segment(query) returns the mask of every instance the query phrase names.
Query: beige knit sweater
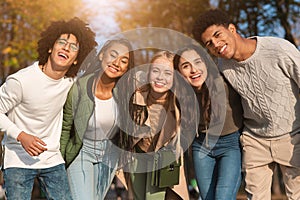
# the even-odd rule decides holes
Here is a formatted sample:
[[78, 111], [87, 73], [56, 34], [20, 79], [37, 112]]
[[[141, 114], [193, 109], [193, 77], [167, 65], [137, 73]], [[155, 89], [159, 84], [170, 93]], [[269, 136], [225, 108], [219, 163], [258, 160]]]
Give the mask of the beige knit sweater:
[[230, 60], [220, 59], [219, 64], [220, 69], [231, 84], [242, 97], [242, 103], [244, 111], [244, 123], [245, 127], [244, 132], [272, 139], [290, 133], [294, 134], [300, 131], [300, 101], [299, 97], [300, 75], [300, 52], [296, 47], [284, 39], [272, 37], [253, 37], [257, 42], [256, 50], [252, 56], [244, 61], [238, 62], [234, 60]]

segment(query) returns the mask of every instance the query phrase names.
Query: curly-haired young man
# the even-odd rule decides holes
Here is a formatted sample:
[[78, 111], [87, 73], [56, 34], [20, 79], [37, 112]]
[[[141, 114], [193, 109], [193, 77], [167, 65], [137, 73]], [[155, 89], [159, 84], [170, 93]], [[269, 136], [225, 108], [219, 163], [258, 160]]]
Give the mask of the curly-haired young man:
[[4, 176], [7, 200], [24, 199], [30, 199], [33, 186], [34, 180], [37, 177], [43, 191], [48, 199], [66, 200], [71, 198], [65, 168], [64, 162], [59, 149], [61, 129], [62, 129], [62, 109], [69, 90], [72, 85], [77, 72], [84, 59], [88, 54], [97, 44], [95, 40], [95, 34], [88, 26], [88, 25], [78, 18], [74, 18], [67, 21], [60, 21], [52, 22], [48, 28], [41, 33], [41, 38], [38, 42], [38, 52], [39, 56], [38, 60], [31, 65], [7, 77], [6, 82], [0, 87], [0, 127], [1, 131], [5, 131], [5, 139]]

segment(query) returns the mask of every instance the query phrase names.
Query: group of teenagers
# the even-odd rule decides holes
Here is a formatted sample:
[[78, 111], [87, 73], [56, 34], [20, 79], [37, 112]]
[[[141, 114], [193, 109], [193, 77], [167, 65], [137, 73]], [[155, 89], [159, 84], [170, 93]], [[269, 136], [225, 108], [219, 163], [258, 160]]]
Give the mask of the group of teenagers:
[[[280, 167], [285, 187], [286, 196], [292, 200], [300, 200], [300, 100], [299, 96], [300, 80], [300, 52], [293, 44], [281, 38], [256, 36], [247, 38], [242, 37], [226, 13], [218, 9], [210, 9], [200, 15], [194, 23], [193, 36], [198, 43], [188, 44], [175, 51], [159, 50], [154, 53], [147, 68], [143, 72], [148, 77], [144, 84], [136, 84], [137, 79], [134, 61], [134, 50], [129, 40], [123, 38], [108, 40], [98, 51], [94, 33], [84, 22], [77, 18], [66, 21], [53, 22], [41, 35], [38, 45], [38, 60], [31, 65], [9, 76], [0, 89], [0, 129], [5, 132], [4, 144], [5, 148], [3, 172], [7, 200], [30, 199], [35, 178], [37, 178], [47, 199], [67, 200], [72, 199], [104, 199], [115, 176], [120, 178], [128, 190], [128, 199], [144, 200], [157, 199], [189, 199], [186, 176], [190, 168], [186, 168], [184, 156], [191, 143], [194, 170], [201, 200], [235, 200], [243, 178], [248, 199], [257, 200], [271, 200], [271, 190], [273, 170], [277, 163]], [[176, 184], [163, 187], [153, 184], [153, 166], [155, 154], [165, 149], [172, 149], [175, 156], [175, 162], [179, 163], [178, 180]], [[86, 70], [79, 76], [78, 71], [81, 66]]]

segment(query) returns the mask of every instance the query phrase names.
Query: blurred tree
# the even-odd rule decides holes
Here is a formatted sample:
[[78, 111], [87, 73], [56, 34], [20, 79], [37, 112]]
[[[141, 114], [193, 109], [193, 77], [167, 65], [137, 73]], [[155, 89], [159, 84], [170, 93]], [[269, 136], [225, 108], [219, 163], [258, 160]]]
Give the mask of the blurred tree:
[[25, 67], [37, 58], [37, 51], [36, 53], [37, 42], [40, 36], [40, 32], [54, 20], [64, 19], [66, 20], [71, 18], [78, 14], [77, 10], [81, 7], [81, 0], [42, 0], [38, 1], [26, 0], [0, 0], [0, 74], [0, 85], [7, 76], [20, 68]]
[[187, 34], [191, 34], [192, 25], [194, 20], [199, 14], [201, 12], [210, 7], [209, 0], [166, 0], [162, 1], [158, 0], [145, 0], [141, 1], [137, 0], [128, 0], [127, 6], [122, 10], [117, 13], [117, 21], [120, 25], [122, 31], [134, 28], [154, 26], [152, 27], [159, 27], [168, 28]]
[[240, 31], [244, 36], [259, 35], [271, 35], [283, 37], [291, 42], [297, 46], [300, 46], [299, 40], [300, 36], [299, 32], [300, 14], [300, 0], [246, 0], [242, 1], [228, 0], [214, 0], [214, 1], [218, 7], [228, 12], [228, 13], [232, 18], [234, 22], [238, 27]]
[[[210, 7], [209, 0], [166, 0], [162, 1], [158, 0], [126, 0], [127, 4], [124, 8], [119, 10], [116, 14], [116, 20], [120, 27], [122, 31], [138, 28], [147, 27], [155, 27], [166, 28], [191, 36], [192, 27], [195, 19], [200, 13]], [[149, 54], [154, 53], [150, 50], [146, 52], [140, 50], [140, 55], [136, 56], [139, 60], [136, 61], [136, 63], [143, 63], [149, 60]], [[172, 42], [177, 42], [177, 39], [172, 40], [168, 39], [170, 48], [172, 46]], [[162, 36], [161, 41], [166, 41], [166, 37]], [[146, 38], [149, 40], [152, 38]]]
[[300, 27], [300, 0], [246, 0], [242, 1], [230, 0], [168, 0], [162, 1], [154, 0], [145, 0], [141, 1], [135, 0], [128, 0], [127, 6], [122, 10], [117, 13], [117, 21], [123, 31], [134, 28], [154, 26], [168, 28], [190, 35], [191, 29], [195, 17], [202, 12], [212, 6], [214, 7], [218, 7], [228, 12], [239, 29], [244, 36], [259, 35], [270, 35], [283, 37], [299, 47], [300, 45], [300, 35], [299, 31]]

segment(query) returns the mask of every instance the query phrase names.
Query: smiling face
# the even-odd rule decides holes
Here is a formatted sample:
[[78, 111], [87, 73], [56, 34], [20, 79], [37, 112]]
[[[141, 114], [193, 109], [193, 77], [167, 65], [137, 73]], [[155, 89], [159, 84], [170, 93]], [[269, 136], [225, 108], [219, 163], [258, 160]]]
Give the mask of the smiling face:
[[129, 49], [125, 45], [118, 43], [112, 43], [114, 44], [110, 45], [104, 53], [99, 55], [99, 58], [101, 62], [101, 65], [103, 69], [106, 76], [113, 79], [121, 77], [128, 70], [129, 62]]
[[236, 29], [234, 25], [233, 24], [229, 24], [228, 28], [225, 27], [221, 25], [214, 25], [210, 26], [202, 33], [201, 38], [201, 39], [203, 43], [206, 47], [213, 55], [227, 59], [231, 59], [234, 58], [236, 50], [236, 39], [235, 37], [237, 33], [236, 34]]
[[200, 90], [207, 77], [207, 69], [205, 64], [199, 54], [194, 50], [188, 50], [183, 52], [180, 58], [178, 68], [179, 71], [188, 82], [194, 87]]
[[172, 61], [164, 57], [159, 57], [153, 61], [150, 68], [149, 80], [151, 87], [151, 92], [161, 95], [166, 94], [168, 90], [172, 88], [173, 82], [173, 78], [174, 70]]
[[[52, 66], [53, 70], [60, 71], [65, 71], [65, 73], [76, 60], [79, 50], [79, 45], [76, 37], [72, 34], [62, 34], [55, 42], [51, 52], [50, 59]], [[77, 51], [74, 51], [74, 46], [78, 47]], [[64, 43], [60, 42], [64, 40]]]

